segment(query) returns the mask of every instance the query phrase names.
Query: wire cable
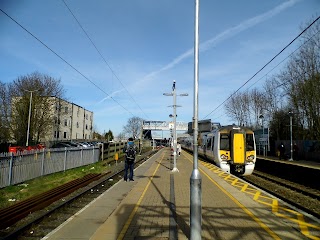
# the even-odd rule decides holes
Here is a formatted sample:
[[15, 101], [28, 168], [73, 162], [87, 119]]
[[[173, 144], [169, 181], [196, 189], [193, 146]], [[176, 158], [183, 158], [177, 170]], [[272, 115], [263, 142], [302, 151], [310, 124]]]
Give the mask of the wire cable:
[[226, 99], [219, 105], [217, 107], [204, 117], [204, 119], [206, 118], [219, 108], [224, 104], [235, 94], [241, 89], [250, 81], [259, 73], [267, 66], [277, 57], [287, 48], [296, 40], [305, 32], [317, 21], [318, 21], [320, 17], [319, 15], [316, 19], [297, 36], [289, 43], [278, 53], [270, 60], [259, 70], [250, 78], [243, 84], [234, 92]]
[[126, 91], [129, 95], [130, 97], [138, 107], [144, 115], [148, 118], [148, 117], [139, 105], [135, 100], [127, 89], [117, 75], [108, 63], [93, 41], [83, 27], [68, 5], [67, 4], [65, 0], [62, 0], [62, 1], [65, 5], [73, 17], [87, 37], [98, 53], [108, 67], [112, 73], [120, 83], [122, 86]]
[[8, 14], [3, 10], [0, 7], [0, 11], [3, 13], [14, 22], [29, 34], [44, 46], [50, 51], [64, 62], [74, 70], [87, 80], [102, 92], [109, 97], [126, 111], [130, 113], [133, 117], [134, 115], [130, 111], [117, 101], [111, 96], [96, 84], [72, 65], [66, 60], [57, 53], [42, 41], [32, 33], [24, 27], [17, 21], [14, 19]]
[[[316, 36], [316, 35], [320, 33], [320, 30], [319, 30], [308, 39], [304, 42], [297, 48], [285, 58], [281, 61], [274, 67], [259, 79], [247, 88], [246, 91], [247, 91], [254, 85], [269, 74], [275, 69], [281, 65], [284, 61], [290, 57], [295, 53], [303, 46]], [[284, 85], [290, 81], [291, 80], [287, 80], [270, 89], [272, 91]], [[218, 119], [222, 117], [227, 115], [227, 113], [225, 113], [221, 115], [213, 119]]]

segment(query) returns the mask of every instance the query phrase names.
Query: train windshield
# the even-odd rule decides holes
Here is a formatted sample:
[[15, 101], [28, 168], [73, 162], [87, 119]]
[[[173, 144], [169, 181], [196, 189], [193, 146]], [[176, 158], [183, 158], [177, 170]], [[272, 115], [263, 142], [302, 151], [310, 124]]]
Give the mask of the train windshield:
[[221, 134], [220, 137], [220, 150], [223, 150], [230, 151], [230, 146], [229, 135], [227, 134]]
[[254, 139], [253, 134], [246, 134], [246, 151], [253, 151], [254, 149]]

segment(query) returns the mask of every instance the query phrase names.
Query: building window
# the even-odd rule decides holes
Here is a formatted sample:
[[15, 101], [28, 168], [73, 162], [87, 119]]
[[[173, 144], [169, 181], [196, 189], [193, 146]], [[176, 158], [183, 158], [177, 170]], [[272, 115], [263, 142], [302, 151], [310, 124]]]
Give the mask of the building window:
[[57, 131], [54, 131], [54, 138], [57, 138]]
[[76, 126], [78, 129], [79, 127], [79, 123], [77, 121]]
[[65, 113], [68, 113], [68, 107], [65, 107]]
[[64, 138], [67, 138], [67, 132], [64, 132]]
[[86, 120], [88, 120], [88, 114], [86, 114]]
[[59, 131], [57, 131], [57, 137], [55, 138], [59, 138]]
[[65, 118], [64, 122], [64, 126], [67, 126], [67, 120]]
[[86, 127], [85, 127], [87, 131], [88, 127], [86, 123]]

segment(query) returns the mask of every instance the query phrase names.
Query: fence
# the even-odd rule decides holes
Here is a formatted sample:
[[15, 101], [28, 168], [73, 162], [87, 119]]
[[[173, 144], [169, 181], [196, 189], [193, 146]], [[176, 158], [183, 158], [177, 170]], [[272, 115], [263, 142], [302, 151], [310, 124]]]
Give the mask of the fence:
[[11, 153], [10, 156], [4, 156], [0, 157], [0, 188], [16, 184], [38, 177], [86, 165], [98, 162], [100, 158], [100, 147], [89, 147], [87, 148], [75, 148], [53, 149], [45, 149], [27, 152], [20, 154], [15, 154]]
[[[0, 155], [0, 188], [24, 182], [31, 179], [50, 174], [82, 166], [98, 162], [100, 160], [108, 162], [106, 163], [111, 163], [117, 160], [124, 155], [123, 148], [126, 143], [122, 142], [113, 143], [104, 143], [98, 146], [85, 148], [79, 148], [47, 149], [35, 150], [19, 153], [4, 153]], [[135, 143], [139, 148], [139, 153], [142, 146], [150, 146], [151, 142], [146, 140], [141, 142], [136, 141]]]

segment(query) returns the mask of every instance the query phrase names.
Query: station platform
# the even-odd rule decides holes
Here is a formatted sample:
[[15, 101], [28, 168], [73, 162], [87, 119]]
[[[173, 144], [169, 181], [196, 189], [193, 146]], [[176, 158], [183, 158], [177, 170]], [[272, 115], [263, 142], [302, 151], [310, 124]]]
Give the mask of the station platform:
[[[134, 172], [134, 182], [120, 181], [107, 191], [42, 239], [56, 240], [73, 239], [81, 240], [122, 239], [158, 239], [190, 239], [190, 178], [193, 167], [193, 156], [183, 150], [181, 156], [177, 157], [177, 164], [178, 172], [172, 172], [172, 157], [169, 147], [160, 150], [141, 165]], [[199, 161], [199, 169], [202, 179], [201, 191], [202, 195], [202, 226], [201, 233], [202, 239], [244, 239], [248, 240], [255, 239], [320, 239], [320, 221], [297, 210], [274, 197], [246, 183], [234, 176], [223, 172], [212, 164]]]

